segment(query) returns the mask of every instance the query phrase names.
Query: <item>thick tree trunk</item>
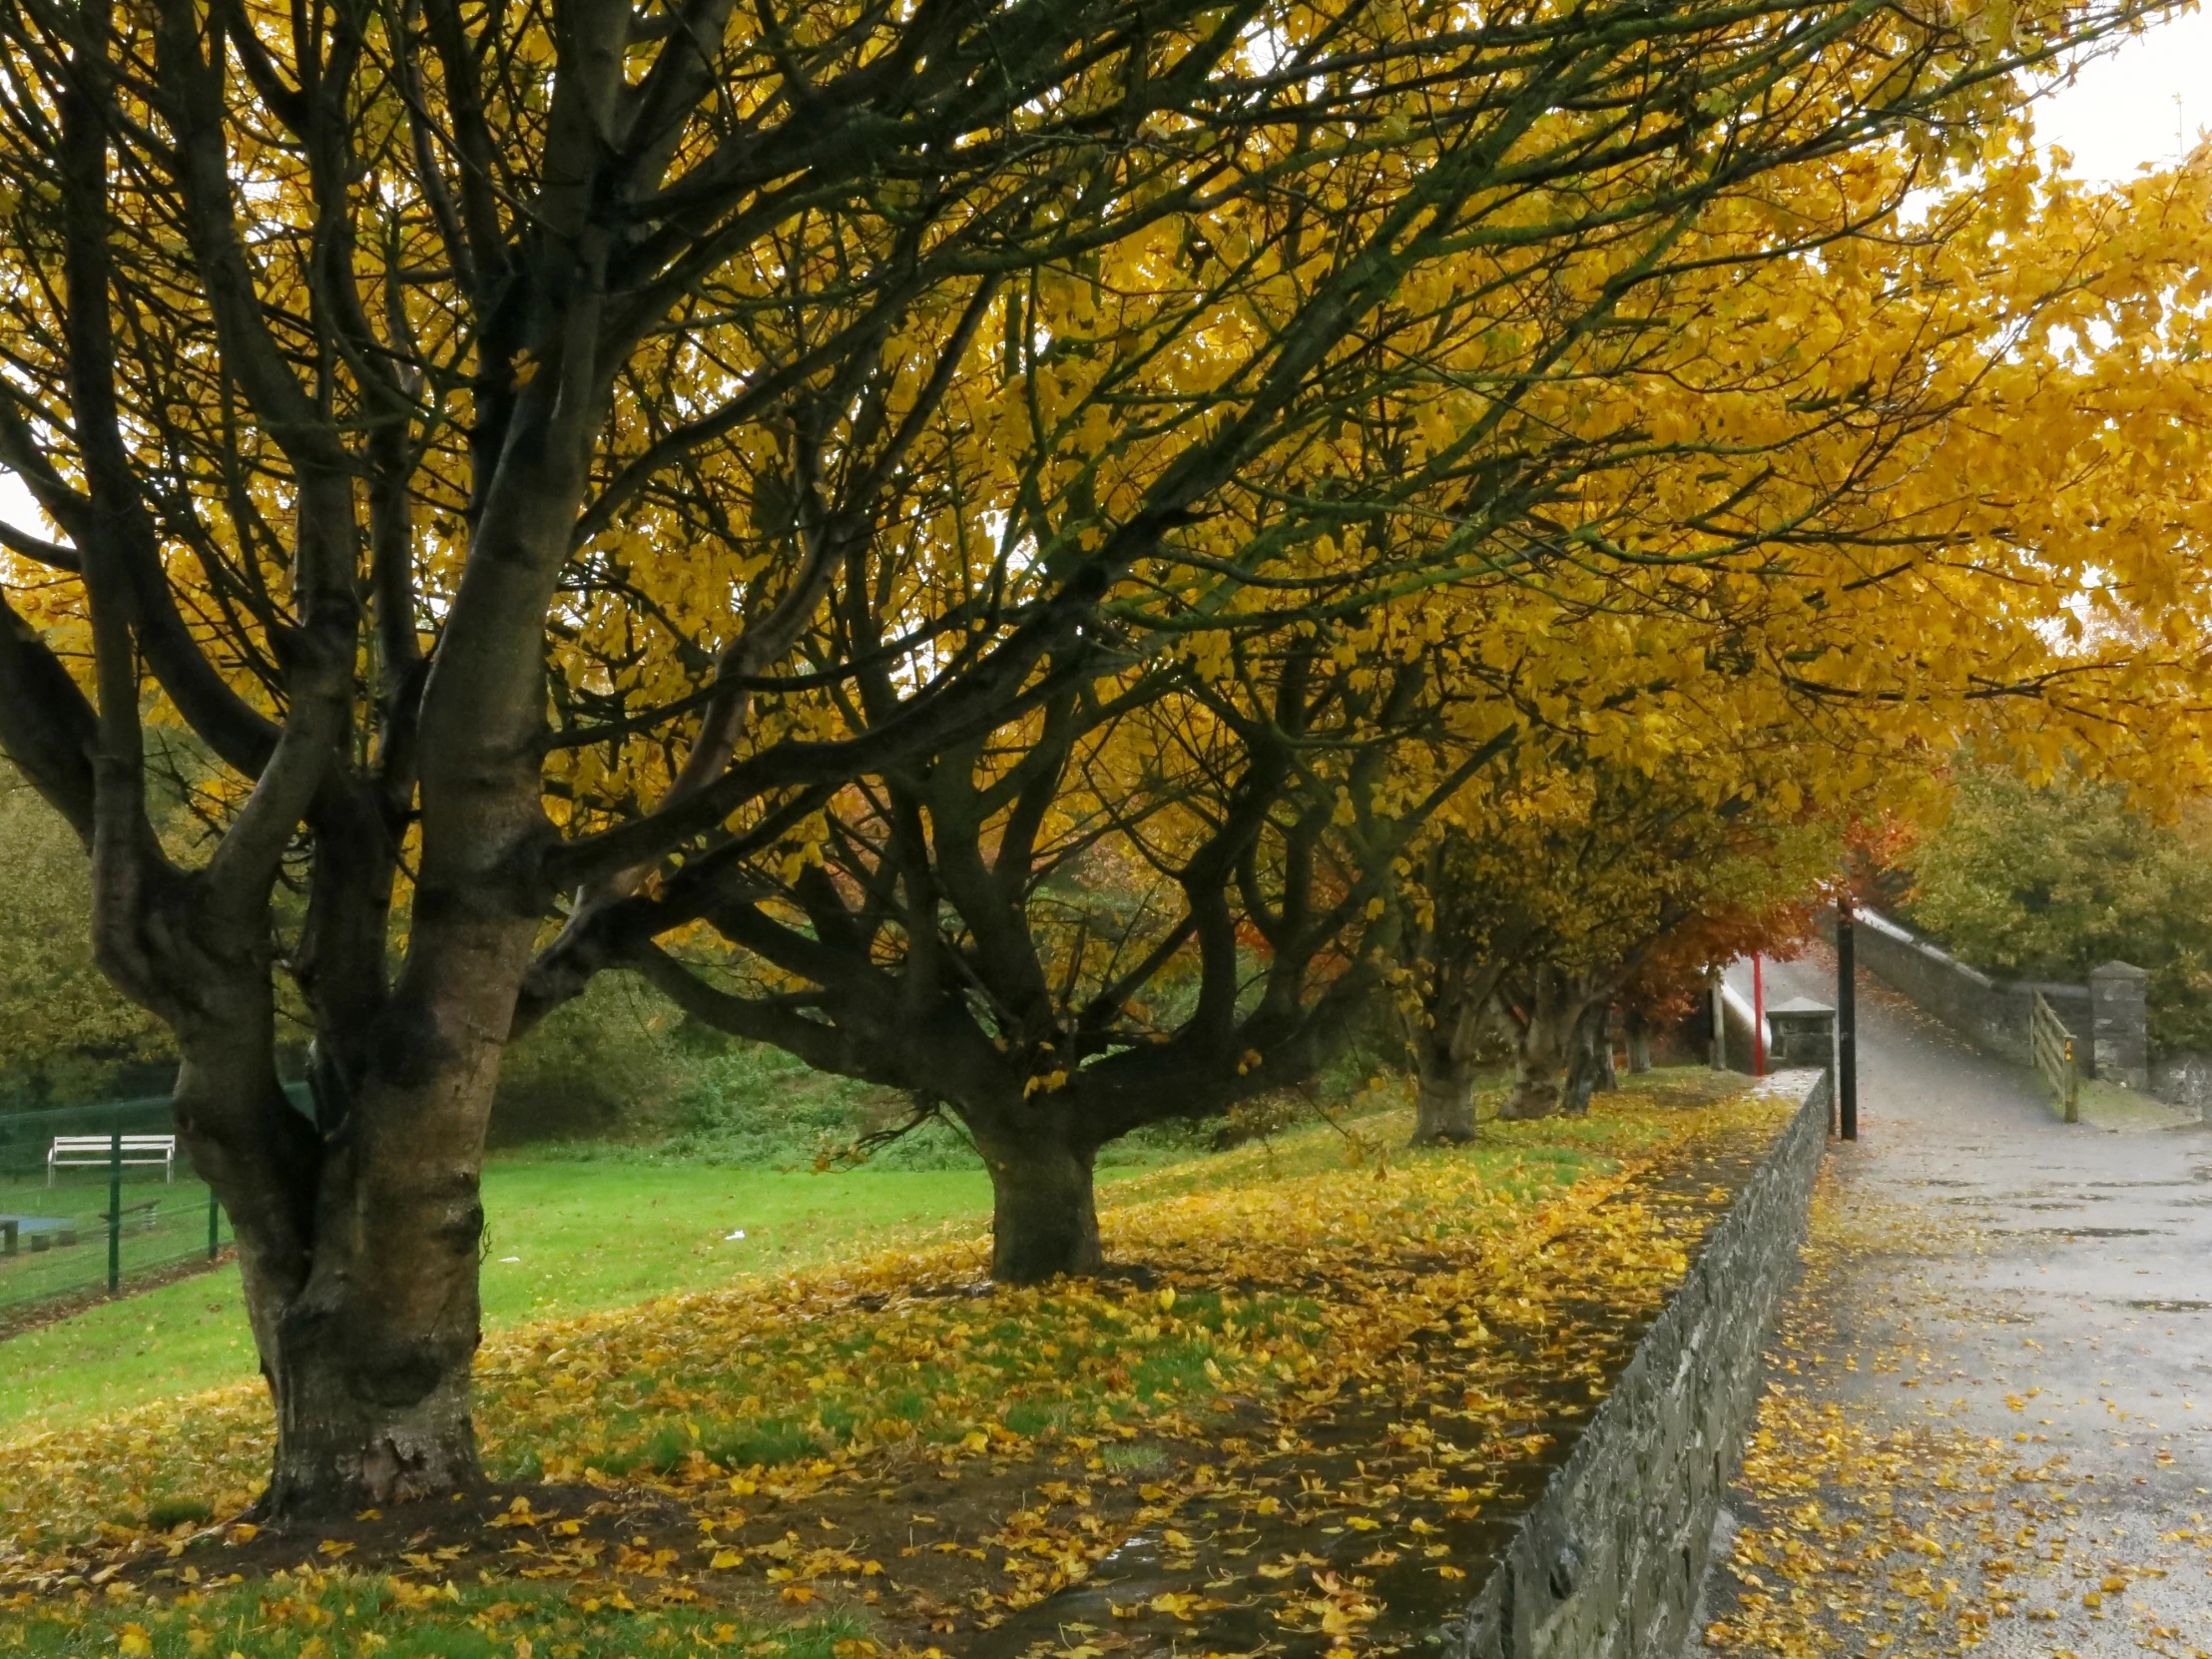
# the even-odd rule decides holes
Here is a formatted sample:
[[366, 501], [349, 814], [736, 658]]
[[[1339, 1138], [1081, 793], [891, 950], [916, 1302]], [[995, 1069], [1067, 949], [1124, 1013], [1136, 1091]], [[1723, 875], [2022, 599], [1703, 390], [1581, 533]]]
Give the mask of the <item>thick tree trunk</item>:
[[1529, 1011], [1516, 1044], [1514, 1085], [1499, 1113], [1502, 1118], [1527, 1121], [1548, 1116], [1559, 1108], [1562, 1075], [1568, 1061], [1575, 1011], [1571, 1005], [1540, 1005]]
[[1094, 1151], [1039, 1120], [1030, 1135], [976, 1135], [991, 1177], [994, 1197], [991, 1278], [1000, 1284], [1037, 1285], [1058, 1275], [1084, 1275], [1096, 1272], [1102, 1264], [1093, 1182]]
[[1474, 1091], [1475, 1061], [1496, 978], [1495, 970], [1445, 974], [1440, 970], [1425, 1008], [1406, 1016], [1404, 1029], [1417, 1080], [1416, 1121], [1410, 1145], [1464, 1144], [1476, 1138]]
[[1624, 1015], [1628, 1069], [1633, 1076], [1650, 1072], [1653, 1068], [1649, 1020], [1641, 1009], [1631, 1007]]
[[1410, 1145], [1464, 1144], [1476, 1138], [1473, 1062], [1450, 1053], [1446, 1045], [1425, 1041], [1414, 1044], [1417, 1082], [1416, 1121]]
[[480, 1337], [478, 1267], [483, 1225], [476, 1157], [450, 1157], [435, 1135], [398, 1136], [373, 1130], [334, 1150], [323, 1175], [314, 1266], [305, 1286], [277, 1311], [267, 1369], [278, 1418], [278, 1443], [266, 1508], [281, 1518], [341, 1513], [408, 1498], [471, 1490], [481, 1483], [470, 1415], [471, 1368]]
[[1547, 1063], [1533, 1063], [1525, 1055], [1517, 1060], [1513, 1086], [1500, 1108], [1499, 1117], [1513, 1121], [1527, 1121], [1550, 1116], [1558, 1107], [1561, 1082], [1557, 1066]]
[[358, 1101], [327, 1139], [286, 1103], [270, 1070], [259, 1109], [221, 1113], [209, 1102], [210, 1068], [188, 1063], [180, 1077], [177, 1120], [191, 1155], [222, 1195], [237, 1237], [248, 1312], [278, 1424], [275, 1460], [258, 1512], [272, 1520], [313, 1519], [414, 1497], [470, 1490], [480, 1484], [470, 1413], [470, 1373], [479, 1338], [478, 1259], [483, 1226], [476, 1150], [427, 1125], [373, 1122], [390, 1097]]
[[1570, 1056], [1561, 1108], [1569, 1115], [1586, 1115], [1593, 1092], [1617, 1088], [1610, 1039], [1610, 1005], [1600, 1000], [1583, 1009], [1574, 1022]]
[[479, 1181], [484, 1134], [504, 1032], [529, 935], [510, 923], [514, 941], [446, 918], [422, 925], [415, 978], [361, 1031], [319, 1032], [318, 1055], [358, 1053], [362, 1064], [318, 1063], [314, 1123], [290, 1106], [276, 1078], [268, 977], [212, 974], [191, 1017], [181, 1021], [177, 1124], [194, 1161], [218, 1192], [237, 1233], [247, 1307], [278, 1425], [275, 1461], [259, 1512], [271, 1521], [311, 1520], [405, 1499], [472, 1490], [481, 1483], [470, 1417], [471, 1367], [479, 1339], [478, 1265], [483, 1226]]
[[470, 1411], [470, 1368], [475, 1343], [440, 1340], [435, 1333], [365, 1330], [343, 1303], [327, 1309], [302, 1304], [283, 1311], [274, 1385], [279, 1436], [272, 1477], [261, 1508], [275, 1519], [340, 1515], [401, 1500], [471, 1490], [481, 1485]]

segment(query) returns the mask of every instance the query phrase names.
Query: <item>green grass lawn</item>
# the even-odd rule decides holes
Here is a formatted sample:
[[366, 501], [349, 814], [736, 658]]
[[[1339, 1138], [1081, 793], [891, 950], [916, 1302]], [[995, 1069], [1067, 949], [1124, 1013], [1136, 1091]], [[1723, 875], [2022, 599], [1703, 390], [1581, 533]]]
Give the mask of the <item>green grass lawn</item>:
[[[503, 1153], [487, 1163], [483, 1190], [488, 1222], [481, 1284], [485, 1325], [494, 1330], [708, 1289], [738, 1278], [794, 1270], [946, 1229], [974, 1235], [988, 1227], [991, 1192], [982, 1171], [869, 1169], [822, 1175], [632, 1157], [581, 1157]], [[197, 1391], [253, 1375], [256, 1365], [236, 1268], [229, 1266], [105, 1304], [0, 1342], [0, 1430], [62, 1417], [79, 1422], [152, 1399]], [[1362, 1127], [1396, 1105], [1396, 1090], [1342, 1103], [1339, 1117], [1351, 1139], [1319, 1123], [1303, 1125], [1278, 1138], [1266, 1159], [1276, 1175], [1319, 1169], [1344, 1160], [1396, 1157], [1401, 1124], [1380, 1139]], [[1207, 1155], [1194, 1149], [1123, 1142], [1112, 1168], [1100, 1170], [1102, 1200], [1161, 1197], [1207, 1184]], [[1490, 1131], [1531, 1161], [1531, 1179], [1572, 1179], [1573, 1144], [1585, 1137], [1621, 1139], [1621, 1127], [1559, 1119]], [[41, 1264], [65, 1254], [104, 1258], [104, 1244], [95, 1240], [36, 1259]], [[1686, 1071], [1630, 1081], [1633, 1089], [1668, 1090]], [[70, 1213], [62, 1194], [24, 1194], [54, 1214]], [[105, 1207], [102, 1185], [88, 1206]]]
[[703, 1652], [774, 1656], [778, 1659], [838, 1659], [868, 1627], [854, 1617], [834, 1615], [801, 1623], [769, 1622], [720, 1608], [600, 1606], [583, 1613], [564, 1590], [502, 1580], [448, 1585], [449, 1593], [429, 1592], [407, 1581], [341, 1572], [273, 1585], [266, 1581], [224, 1587], [125, 1609], [119, 1618], [88, 1624], [83, 1610], [60, 1598], [31, 1606], [0, 1626], [0, 1640], [15, 1652], [80, 1659], [122, 1653], [153, 1659], [204, 1659], [213, 1654], [242, 1659], [298, 1659], [298, 1655], [374, 1655], [376, 1659], [509, 1659], [532, 1653], [568, 1659], [632, 1659], [655, 1652], [695, 1659]]
[[[591, 1319], [494, 1338], [479, 1371], [478, 1423], [495, 1478], [573, 1480], [642, 1472], [723, 1505], [757, 1487], [726, 1476], [753, 1463], [883, 1483], [879, 1454], [913, 1443], [943, 1466], [1029, 1456], [1042, 1474], [1062, 1467], [1029, 1442], [1066, 1436], [1111, 1486], [1156, 1469], [1164, 1488], [1180, 1479], [1161, 1450], [1101, 1442], [1174, 1432], [1302, 1386], [1320, 1400], [1376, 1378], [1374, 1355], [1394, 1352], [1459, 1298], [1496, 1298], [1491, 1324], [1545, 1326], [1546, 1297], [1662, 1293], [1668, 1255], [1625, 1211], [1556, 1257], [1538, 1220], [1552, 1197], [1587, 1219], [1605, 1199], [1599, 1186], [1574, 1210], [1573, 1188], [1635, 1156], [1714, 1130], [1666, 1111], [1730, 1095], [1743, 1080], [1679, 1073], [1635, 1080], [1591, 1119], [1485, 1126], [1474, 1147], [1407, 1151], [1402, 1088], [1364, 1089], [1327, 1124], [1294, 1124], [1265, 1142], [1216, 1156], [1183, 1144], [1132, 1147], [1099, 1194], [1111, 1251], [1168, 1279], [1160, 1289], [1108, 1284], [1009, 1292], [987, 1304], [899, 1298], [914, 1276], [974, 1272], [990, 1202], [981, 1171], [874, 1170], [830, 1176], [568, 1154], [497, 1157], [486, 1170], [485, 1314], [494, 1329], [590, 1314]], [[630, 1659], [647, 1652], [741, 1651], [768, 1659], [857, 1659], [877, 1625], [850, 1596], [805, 1608], [828, 1565], [774, 1570], [759, 1594], [655, 1597], [533, 1582], [399, 1554], [420, 1578], [378, 1555], [362, 1573], [295, 1568], [244, 1583], [221, 1572], [172, 1597], [23, 1595], [0, 1606], [0, 1647], [41, 1655], [362, 1659]], [[112, 1548], [239, 1513], [267, 1468], [267, 1404], [251, 1383], [178, 1407], [125, 1408], [246, 1378], [253, 1364], [234, 1273], [228, 1270], [94, 1309], [1, 1344], [0, 1425], [75, 1430], [19, 1440], [1, 1500], [12, 1558], [91, 1572]], [[762, 1563], [685, 1522], [664, 1557], [719, 1572]], [[1433, 1275], [1434, 1288], [1380, 1296], [1373, 1264]], [[1499, 1371], [1472, 1392], [1440, 1382], [1455, 1407], [1480, 1395], [1517, 1422]], [[1778, 1105], [1730, 1118], [1725, 1133], [1768, 1125]], [[877, 1554], [913, 1538], [894, 1514]], [[1314, 1288], [1313, 1263], [1331, 1257], [1344, 1271]], [[1533, 1351], [1508, 1342], [1497, 1364], [1521, 1366]], [[864, 1256], [944, 1240], [918, 1256]], [[735, 1294], [670, 1300], [729, 1285]]]
[[[738, 1277], [805, 1267], [865, 1243], [883, 1243], [948, 1225], [978, 1229], [988, 1224], [988, 1179], [979, 1171], [796, 1174], [725, 1168], [515, 1157], [492, 1159], [483, 1181], [488, 1227], [482, 1285], [485, 1322], [492, 1328], [642, 1302], [655, 1296], [706, 1289]], [[193, 1391], [253, 1375], [255, 1364], [236, 1268], [228, 1267], [103, 1305], [0, 1343], [0, 1425], [14, 1425], [59, 1409], [75, 1420], [164, 1395]]]
[[[14, 1256], [0, 1256], [0, 1314], [62, 1296], [104, 1289], [108, 1258], [108, 1183], [98, 1171], [70, 1170], [52, 1187], [40, 1177], [0, 1179], [0, 1215], [19, 1219], [24, 1228]], [[122, 1193], [121, 1272], [128, 1278], [182, 1258], [206, 1256], [210, 1197], [206, 1186], [188, 1177], [164, 1183], [160, 1171], [128, 1170]]]
[[[488, 1246], [484, 1296], [493, 1325], [611, 1305], [623, 1309], [598, 1329], [571, 1326], [488, 1353], [479, 1374], [479, 1427], [495, 1481], [553, 1479], [633, 1474], [677, 1479], [700, 1454], [714, 1458], [716, 1502], [725, 1501], [724, 1471], [844, 1456], [854, 1437], [903, 1421], [938, 1466], [987, 1453], [987, 1433], [1028, 1437], [1140, 1433], [1154, 1409], [1219, 1411], [1218, 1388], [1281, 1390], [1341, 1335], [1308, 1295], [1187, 1283], [1183, 1292], [1065, 1287], [884, 1314], [860, 1268], [843, 1297], [774, 1284], [776, 1271], [917, 1233], [976, 1233], [988, 1191], [977, 1173], [866, 1173], [825, 1178], [541, 1160], [495, 1163], [486, 1173], [486, 1205], [501, 1217]], [[221, 1563], [187, 1591], [147, 1598], [0, 1597], [0, 1650], [75, 1659], [120, 1652], [138, 1659], [632, 1659], [740, 1651], [751, 1659], [856, 1659], [887, 1654], [876, 1621], [849, 1594], [789, 1622], [768, 1594], [659, 1605], [633, 1582], [639, 1605], [597, 1584], [537, 1585], [477, 1565], [422, 1578], [308, 1570], [225, 1581]], [[1355, 1139], [1312, 1125], [1224, 1156], [1163, 1155], [1117, 1171], [1101, 1196], [1112, 1234], [1116, 1209], [1134, 1199], [1128, 1245], [1177, 1239], [1186, 1268], [1203, 1273], [1268, 1238], [1296, 1276], [1323, 1242], [1362, 1249], [1380, 1235], [1393, 1260], [1412, 1212], [1458, 1237], [1526, 1213], [1503, 1195], [1541, 1199], [1607, 1162], [1598, 1152], [1550, 1145], [1527, 1128], [1498, 1132], [1483, 1147], [1399, 1153], [1406, 1113], [1347, 1113]], [[157, 1471], [100, 1502], [114, 1528], [227, 1520], [250, 1487], [191, 1437], [213, 1412], [143, 1441]], [[1083, 1439], [1104, 1479], [1177, 1478], [1165, 1448]], [[772, 1277], [749, 1297], [635, 1305], [656, 1291], [700, 1289], [750, 1271]], [[1181, 1202], [1209, 1196], [1256, 1201], [1232, 1225]], [[638, 1248], [610, 1264], [598, 1246], [608, 1225], [627, 1225]], [[1374, 1166], [1387, 1144], [1396, 1182], [1381, 1186]], [[1036, 1469], [1081, 1481], [1080, 1460]], [[0, 1509], [17, 1516], [19, 1488], [0, 1493]], [[679, 1542], [712, 1561], [718, 1541]], [[214, 1412], [261, 1415], [234, 1398]], [[1300, 1185], [1296, 1201], [1270, 1198], [1286, 1182]], [[174, 1340], [150, 1320], [146, 1342]], [[730, 1254], [759, 1245], [750, 1265]]]

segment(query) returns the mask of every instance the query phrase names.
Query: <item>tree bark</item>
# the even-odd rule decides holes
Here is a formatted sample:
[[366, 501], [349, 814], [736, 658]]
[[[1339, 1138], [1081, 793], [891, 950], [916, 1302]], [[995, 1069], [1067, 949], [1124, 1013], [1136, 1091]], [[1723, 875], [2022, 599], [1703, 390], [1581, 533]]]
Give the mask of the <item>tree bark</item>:
[[1039, 1122], [1027, 1134], [975, 1135], [992, 1180], [994, 1198], [991, 1278], [1000, 1284], [1034, 1285], [1062, 1275], [1087, 1275], [1097, 1272], [1103, 1262], [1095, 1204], [1093, 1169], [1095, 1150], [1064, 1133], [1053, 1133]]
[[480, 1149], [405, 1110], [405, 1104], [378, 1090], [356, 1110], [325, 1160], [320, 1186], [313, 1268], [304, 1286], [276, 1312], [267, 1369], [278, 1418], [278, 1444], [266, 1506], [276, 1517], [326, 1515], [416, 1497], [471, 1490], [481, 1484], [470, 1414], [471, 1368], [480, 1337], [478, 1262], [484, 1222], [480, 1199]]
[[444, 1332], [411, 1330], [388, 1319], [390, 1310], [361, 1308], [362, 1299], [341, 1297], [322, 1307], [309, 1298], [282, 1311], [273, 1383], [278, 1423], [277, 1451], [261, 1511], [276, 1519], [309, 1519], [356, 1512], [362, 1507], [480, 1488], [482, 1483], [470, 1415], [470, 1368], [475, 1345], [475, 1302], [472, 1285], [465, 1312], [457, 1308], [436, 1323]]
[[1593, 1092], [1617, 1088], [1610, 1041], [1610, 1004], [1600, 999], [1584, 1007], [1573, 1023], [1569, 1063], [1560, 1105], [1568, 1115], [1586, 1115]]
[[1649, 1022], [1647, 1015], [1640, 1008], [1630, 1007], [1624, 1016], [1628, 1070], [1633, 1076], [1650, 1072], [1653, 1068]]
[[470, 1372], [480, 1333], [477, 1275], [483, 1227], [479, 1176], [493, 1085], [531, 935], [530, 921], [493, 896], [472, 898], [431, 846], [407, 971], [392, 995], [371, 1009], [326, 993], [347, 977], [338, 951], [318, 983], [313, 1121], [290, 1105], [276, 1073], [274, 984], [268, 932], [184, 896], [142, 930], [166, 950], [165, 977], [177, 988], [166, 1006], [183, 1056], [174, 1100], [179, 1136], [233, 1220], [251, 1326], [277, 1422], [277, 1447], [259, 1513], [270, 1520], [310, 1520], [412, 1497], [471, 1490], [481, 1483], [470, 1419]]
[[1439, 964], [1434, 968], [1425, 1007], [1406, 1016], [1404, 1029], [1417, 1080], [1416, 1122], [1409, 1145], [1463, 1144], [1476, 1138], [1474, 1091], [1475, 1060], [1497, 975], [1494, 966], [1467, 970], [1460, 964]]
[[[175, 1106], [179, 1131], [195, 1163], [221, 1196], [237, 1236], [248, 1313], [278, 1426], [271, 1478], [256, 1513], [269, 1520], [316, 1519], [410, 1498], [473, 1490], [481, 1484], [470, 1414], [471, 1366], [481, 1333], [477, 1275], [483, 1224], [479, 1190], [481, 1131], [490, 1088], [481, 1068], [424, 1067], [425, 1091], [397, 1091], [371, 1074], [359, 1100], [318, 1100], [322, 1132], [285, 1100], [267, 1044], [188, 1029]], [[446, 1110], [424, 1110], [424, 1095]]]
[[1567, 1065], [1579, 1004], [1564, 994], [1550, 969], [1539, 969], [1527, 1007], [1518, 1021], [1514, 1085], [1499, 1113], [1502, 1118], [1521, 1121], [1547, 1117], [1559, 1108], [1562, 1076]]
[[1417, 1146], [1468, 1143], [1476, 1137], [1473, 1061], [1452, 1053], [1447, 1045], [1425, 1041], [1414, 1044], [1417, 1076], [1416, 1121], [1410, 1144]]

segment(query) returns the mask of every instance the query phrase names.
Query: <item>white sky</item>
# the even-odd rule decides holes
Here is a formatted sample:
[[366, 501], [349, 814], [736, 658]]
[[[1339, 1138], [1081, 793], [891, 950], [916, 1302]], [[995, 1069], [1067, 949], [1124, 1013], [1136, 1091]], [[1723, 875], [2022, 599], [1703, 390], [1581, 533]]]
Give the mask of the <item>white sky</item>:
[[2039, 142], [2065, 149], [2074, 157], [2073, 173], [2087, 181], [2106, 182], [2129, 179], [2141, 165], [2170, 165], [2196, 143], [2200, 128], [2212, 127], [2212, 15], [2199, 11], [2158, 25], [2125, 42], [2111, 55], [2080, 68], [2071, 84], [2060, 87], [2035, 107], [2035, 130]]
[[[2160, 166], [2173, 162], [2198, 139], [2200, 127], [2212, 127], [2212, 14], [2198, 12], [2163, 23], [2126, 42], [2109, 56], [2086, 65], [2036, 107], [2035, 123], [2038, 140], [2070, 152], [2077, 176], [2096, 183], [2128, 179], [2143, 165]], [[27, 491], [12, 474], [0, 469], [0, 518], [32, 530], [42, 523]]]
[[0, 519], [42, 536], [46, 534], [41, 517], [27, 489], [12, 472], [0, 468]]
[[0, 519], [44, 537], [47, 533], [40, 515], [27, 489], [13, 473], [0, 468]]

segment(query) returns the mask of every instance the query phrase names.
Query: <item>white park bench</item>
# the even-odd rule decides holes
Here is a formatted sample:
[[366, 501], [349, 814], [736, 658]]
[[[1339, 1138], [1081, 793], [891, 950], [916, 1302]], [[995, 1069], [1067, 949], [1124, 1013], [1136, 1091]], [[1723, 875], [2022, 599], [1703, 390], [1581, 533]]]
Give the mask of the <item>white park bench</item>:
[[[116, 1138], [109, 1135], [55, 1136], [47, 1158], [48, 1185], [53, 1186], [58, 1168], [86, 1166], [108, 1167], [115, 1160]], [[125, 1135], [120, 1138], [121, 1163], [130, 1166], [161, 1165], [165, 1170], [165, 1180], [173, 1182], [177, 1142], [176, 1135]]]

